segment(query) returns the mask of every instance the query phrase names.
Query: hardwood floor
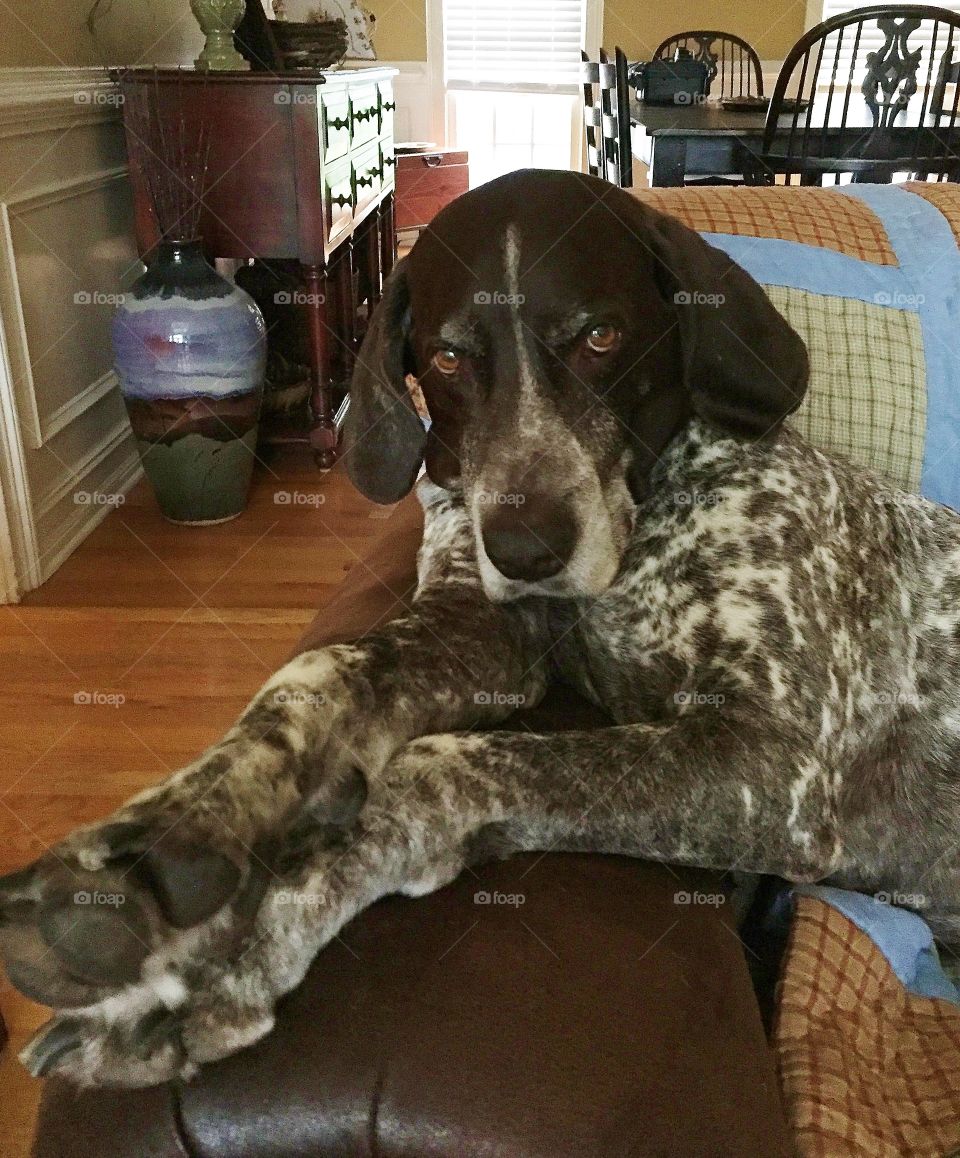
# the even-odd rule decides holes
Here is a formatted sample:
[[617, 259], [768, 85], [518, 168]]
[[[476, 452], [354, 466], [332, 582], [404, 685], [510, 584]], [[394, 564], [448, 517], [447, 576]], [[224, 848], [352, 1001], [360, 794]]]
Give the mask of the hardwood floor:
[[[190, 760], [230, 724], [261, 682], [287, 656], [305, 626], [381, 528], [385, 511], [361, 498], [339, 470], [321, 476], [303, 451], [290, 450], [258, 469], [248, 510], [238, 520], [215, 527], [185, 528], [164, 522], [143, 482], [44, 586], [16, 606], [0, 607], [0, 873], [28, 862], [78, 824], [109, 812], [126, 797]], [[0, 1150], [5, 1158], [26, 1158], [40, 1086], [20, 1066], [14, 1054], [49, 1013], [19, 996], [0, 975], [0, 1007], [12, 1038], [0, 1054]]]

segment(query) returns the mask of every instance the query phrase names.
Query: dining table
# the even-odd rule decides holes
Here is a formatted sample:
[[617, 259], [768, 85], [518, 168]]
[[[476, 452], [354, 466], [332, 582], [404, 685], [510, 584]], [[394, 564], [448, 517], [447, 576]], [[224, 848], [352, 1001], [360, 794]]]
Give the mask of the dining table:
[[718, 101], [700, 101], [689, 104], [649, 104], [632, 95], [630, 103], [632, 153], [648, 166], [650, 186], [663, 187], [683, 185], [686, 178], [711, 175], [732, 176], [744, 172], [745, 158], [760, 154], [766, 119], [765, 108], [737, 111], [725, 108]]
[[[682, 186], [688, 178], [712, 176], [734, 178], [745, 173], [762, 153], [766, 116], [766, 103], [746, 110], [729, 108], [716, 99], [697, 99], [688, 104], [649, 104], [631, 94], [630, 107], [632, 153], [648, 166], [649, 185], [656, 187]], [[841, 118], [841, 102], [837, 101], [827, 118], [830, 127], [821, 135], [819, 128], [808, 146], [809, 153], [838, 157], [855, 156], [859, 145], [873, 135], [873, 116], [865, 102], [859, 102]], [[907, 116], [904, 121], [885, 131], [885, 141], [876, 145], [876, 156], [908, 156], [918, 140]], [[960, 160], [960, 130], [938, 126], [936, 116], [923, 117], [930, 155], [943, 151], [949, 140], [952, 154]], [[775, 153], [788, 153], [794, 115], [789, 111], [779, 118], [771, 149]], [[795, 134], [807, 114], [800, 113]], [[912, 99], [920, 101], [922, 93]]]

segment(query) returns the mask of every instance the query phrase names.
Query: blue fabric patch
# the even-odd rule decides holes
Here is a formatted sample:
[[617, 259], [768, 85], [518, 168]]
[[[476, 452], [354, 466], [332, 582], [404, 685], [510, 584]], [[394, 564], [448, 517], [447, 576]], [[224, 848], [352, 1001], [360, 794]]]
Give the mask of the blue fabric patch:
[[894, 973], [908, 991], [922, 997], [941, 998], [960, 1006], [960, 993], [943, 971], [930, 928], [920, 916], [908, 910], [883, 902], [863, 893], [825, 886], [797, 886], [794, 892], [815, 897], [834, 907], [851, 921], [875, 943], [889, 963]]
[[909, 299], [913, 296], [912, 284], [899, 268], [892, 266], [881, 266], [832, 250], [787, 240], [738, 236], [705, 232], [700, 235], [711, 244], [725, 252], [762, 284], [782, 286], [828, 296], [852, 298], [871, 304], [891, 305], [895, 294], [906, 301], [896, 308], [910, 309]]
[[843, 191], [864, 201], [881, 218], [902, 271], [915, 287], [912, 292], [920, 297], [919, 312], [925, 351], [927, 398], [926, 435], [919, 493], [960, 511], [960, 255], [951, 227], [937, 208], [920, 196], [895, 186], [846, 186]]
[[704, 238], [738, 262], [761, 284], [776, 285], [823, 295], [849, 298], [918, 314], [923, 338], [927, 400], [926, 427], [919, 493], [960, 511], [960, 252], [949, 224], [937, 208], [923, 198], [896, 185], [848, 185], [839, 192], [863, 200], [881, 219], [900, 266], [880, 266], [826, 248], [789, 241], [703, 232]]

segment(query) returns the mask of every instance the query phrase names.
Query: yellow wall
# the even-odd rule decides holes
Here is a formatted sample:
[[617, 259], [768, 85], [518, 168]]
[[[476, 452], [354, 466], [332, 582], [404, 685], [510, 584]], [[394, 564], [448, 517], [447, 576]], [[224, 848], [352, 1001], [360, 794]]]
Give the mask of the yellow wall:
[[[83, 24], [94, 0], [9, 0], [3, 18], [4, 34], [0, 41], [0, 66], [159, 63], [190, 62], [200, 47], [200, 37], [187, 0], [101, 0], [98, 45]], [[660, 8], [644, 0], [605, 0], [603, 43], [609, 50], [619, 44], [631, 59], [648, 58], [661, 40], [679, 30], [716, 27], [738, 33], [752, 43], [763, 60], [781, 59], [803, 30], [806, 0], [687, 0]], [[426, 0], [366, 0], [366, 6], [378, 17], [375, 42], [379, 58], [386, 60], [426, 60]]]
[[[84, 24], [95, 0], [9, 0], [0, 7], [3, 31], [0, 41], [0, 66], [133, 64], [168, 64], [192, 62], [203, 41], [189, 7], [189, 0], [100, 0], [97, 22], [98, 34], [96, 42]], [[378, 17], [376, 44], [380, 59], [401, 60], [426, 60], [426, 0], [367, 0], [366, 6]]]
[[[806, 0], [687, 0], [661, 6], [651, 5], [649, 0], [605, 0], [603, 43], [609, 50], [619, 44], [631, 59], [649, 58], [659, 43], [672, 33], [695, 28], [717, 28], [734, 32], [746, 38], [756, 49], [763, 60], [780, 60], [804, 30]], [[375, 42], [379, 58], [391, 60], [426, 60], [425, 0], [367, 0], [367, 6], [378, 18]]]
[[378, 57], [383, 60], [425, 60], [427, 56], [426, 13], [426, 0], [367, 0], [363, 5], [377, 17], [374, 41]]
[[694, 29], [718, 29], [736, 33], [752, 44], [762, 60], [781, 60], [803, 32], [806, 8], [805, 0], [686, 0], [661, 7], [649, 4], [649, 0], [605, 0], [603, 42], [608, 51], [619, 45], [630, 59], [649, 59], [659, 44], [671, 34]]
[[189, 0], [101, 0], [97, 23], [98, 35], [96, 41], [84, 24], [95, 0], [9, 0], [2, 6], [3, 35], [0, 39], [0, 66], [18, 66], [186, 63], [192, 60], [202, 43], [202, 37], [189, 8]]

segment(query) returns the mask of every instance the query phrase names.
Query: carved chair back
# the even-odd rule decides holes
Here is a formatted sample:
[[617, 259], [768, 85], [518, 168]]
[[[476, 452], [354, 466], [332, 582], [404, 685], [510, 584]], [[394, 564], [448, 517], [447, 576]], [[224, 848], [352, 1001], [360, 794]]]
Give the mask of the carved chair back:
[[888, 182], [903, 174], [922, 179], [953, 180], [960, 178], [960, 133], [958, 129], [958, 100], [960, 93], [960, 14], [927, 5], [879, 5], [846, 12], [813, 28], [798, 41], [784, 62], [768, 109], [762, 154], [755, 167], [755, 176], [768, 180], [779, 174], [789, 183], [811, 184], [840, 183], [844, 174], [855, 182]]
[[661, 43], [654, 54], [654, 59], [673, 59], [678, 50], [684, 50], [708, 66], [707, 93], [716, 97], [764, 96], [760, 57], [748, 42], [733, 34], [715, 30], [696, 30], [672, 35]]

